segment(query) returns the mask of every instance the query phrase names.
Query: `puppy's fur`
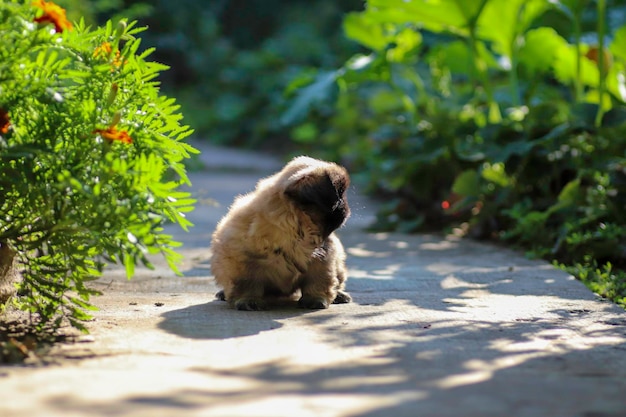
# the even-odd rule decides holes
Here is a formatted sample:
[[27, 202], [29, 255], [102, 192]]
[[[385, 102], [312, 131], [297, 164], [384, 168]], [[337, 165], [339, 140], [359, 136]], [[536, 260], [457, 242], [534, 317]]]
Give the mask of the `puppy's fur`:
[[236, 198], [229, 211], [219, 223], [213, 235], [211, 268], [217, 282], [224, 289], [215, 295], [239, 310], [261, 310], [267, 308], [267, 297], [292, 295], [300, 289], [301, 297], [298, 303], [300, 307], [312, 309], [328, 308], [330, 303], [346, 303], [351, 301], [349, 294], [343, 291], [346, 278], [345, 253], [342, 244], [332, 231], [342, 226], [350, 214], [346, 194], [350, 181], [347, 171], [338, 165], [304, 156], [299, 156], [288, 163], [280, 172], [259, 181], [254, 191]]

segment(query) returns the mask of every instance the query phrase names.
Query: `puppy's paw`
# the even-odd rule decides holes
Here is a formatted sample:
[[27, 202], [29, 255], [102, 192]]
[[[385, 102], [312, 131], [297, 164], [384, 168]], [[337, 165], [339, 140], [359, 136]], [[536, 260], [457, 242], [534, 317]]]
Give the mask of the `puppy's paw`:
[[352, 301], [352, 297], [346, 292], [339, 290], [333, 302], [333, 304], [338, 304], [349, 303]]
[[221, 301], [226, 301], [226, 297], [224, 291], [225, 290], [220, 290], [215, 294], [215, 298]]
[[251, 299], [239, 299], [234, 302], [234, 306], [237, 310], [250, 311], [257, 311], [266, 310], [267, 306], [265, 302], [259, 299]]
[[329, 307], [329, 303], [326, 299], [319, 297], [308, 295], [303, 295], [298, 302], [298, 306], [301, 308], [312, 309], [326, 309]]

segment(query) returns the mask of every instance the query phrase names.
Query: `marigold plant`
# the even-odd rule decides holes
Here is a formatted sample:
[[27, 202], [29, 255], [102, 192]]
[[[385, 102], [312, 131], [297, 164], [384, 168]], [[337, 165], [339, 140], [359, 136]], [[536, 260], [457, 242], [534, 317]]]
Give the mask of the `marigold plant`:
[[90, 296], [99, 293], [86, 284], [100, 276], [107, 262], [124, 263], [128, 277], [133, 275], [135, 265], [140, 262], [151, 267], [148, 255], [162, 253], [175, 272], [179, 256], [175, 250], [179, 243], [163, 232], [163, 225], [169, 221], [186, 229], [192, 225], [183, 214], [193, 209], [194, 200], [179, 187], [189, 182], [183, 163], [196, 150], [182, 140], [192, 132], [182, 121], [175, 100], [161, 95], [156, 78], [167, 66], [145, 60], [153, 49], [139, 53], [140, 40], [136, 35], [145, 30], [132, 23], [108, 24], [91, 30], [82, 22], [68, 23], [64, 10], [51, 1], [0, 1], [0, 74], [0, 242], [0, 265], [14, 258], [20, 277], [18, 296], [13, 299], [18, 306], [39, 316], [42, 324], [52, 321], [58, 324], [66, 316], [74, 326], [84, 328], [81, 322], [90, 318]]
[[65, 30], [71, 30], [72, 24], [67, 19], [65, 10], [59, 6], [52, 2], [47, 2], [43, 0], [35, 0], [32, 4], [43, 11], [34, 20], [35, 22], [42, 23], [52, 23], [55, 28], [55, 32], [61, 32]]

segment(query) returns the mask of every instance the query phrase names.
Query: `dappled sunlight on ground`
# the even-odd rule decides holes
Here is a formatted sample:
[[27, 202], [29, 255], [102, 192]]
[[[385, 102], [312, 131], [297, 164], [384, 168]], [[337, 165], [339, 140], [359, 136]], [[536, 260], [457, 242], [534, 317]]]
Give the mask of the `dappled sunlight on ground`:
[[[401, 236], [390, 234], [344, 233], [342, 237], [348, 254], [349, 278], [347, 286], [354, 302], [320, 311], [297, 310], [294, 299], [277, 301], [269, 311], [243, 312], [230, 309], [227, 304], [213, 299], [215, 288], [208, 269], [210, 254], [192, 248], [184, 279], [189, 291], [182, 298], [167, 294], [157, 316], [151, 299], [136, 296], [136, 305], [125, 320], [143, 322], [141, 334], [128, 330], [118, 310], [116, 317], [118, 327], [110, 327], [97, 337], [104, 338], [111, 354], [83, 364], [83, 371], [99, 374], [80, 394], [57, 388], [45, 399], [50, 407], [65, 411], [98, 410], [96, 415], [142, 412], [152, 416], [186, 415], [237, 416], [334, 416], [359, 417], [419, 415], [459, 416], [459, 410], [472, 410], [467, 416], [503, 416], [515, 409], [519, 415], [569, 416], [582, 409], [592, 413], [610, 412], [623, 406], [626, 376], [626, 319], [611, 304], [598, 302], [592, 294], [580, 291], [579, 283], [541, 261], [528, 260], [502, 248], [433, 235]], [[123, 389], [114, 387], [126, 365], [139, 353], [145, 374]], [[555, 414], [551, 397], [568, 398]], [[595, 401], [590, 384], [605, 394], [602, 404]], [[133, 284], [138, 288], [156, 284], [140, 279]], [[111, 304], [128, 302], [125, 295], [117, 300], [109, 298]], [[600, 352], [606, 362], [599, 363], [591, 358]], [[172, 292], [179, 288], [170, 283], [162, 289]], [[107, 321], [106, 312], [96, 314], [100, 321]], [[121, 278], [108, 285], [122, 286]], [[108, 380], [111, 387], [103, 389]]]
[[[138, 277], [129, 283], [121, 270], [115, 270], [99, 283], [105, 291], [91, 327], [96, 341], [84, 348], [92, 354], [68, 367], [73, 348], [59, 352], [66, 365], [39, 370], [25, 369], [13, 380], [12, 391], [0, 391], [0, 399], [19, 415], [34, 415], [28, 403], [8, 403], [10, 397], [28, 392], [30, 401], [55, 415], [130, 416], [168, 417], [173, 416], [371, 417], [408, 416], [466, 417], [537, 416], [564, 417], [615, 417], [626, 408], [626, 317], [623, 311], [598, 299], [570, 276], [541, 261], [529, 260], [512, 251], [486, 244], [435, 235], [368, 234], [348, 227], [340, 232], [348, 255], [349, 278], [346, 285], [354, 301], [318, 311], [297, 309], [295, 299], [278, 299], [268, 311], [253, 312], [237, 311], [213, 297], [217, 288], [210, 273], [210, 251], [191, 238], [182, 269], [186, 277], [175, 278], [141, 269]], [[31, 393], [31, 386], [44, 387]]]
[[[553, 296], [483, 293], [490, 290], [488, 283], [467, 281], [460, 276], [427, 274], [436, 284], [419, 293], [378, 291], [377, 302], [363, 303], [370, 295], [362, 290], [358, 277], [351, 288], [356, 305], [335, 305], [324, 311], [299, 310], [289, 303], [264, 312], [242, 312], [229, 309], [224, 302], [203, 300], [201, 295], [186, 295], [184, 300], [176, 297], [162, 307], [159, 315], [135, 317], [143, 323], [140, 334], [121, 324], [95, 336], [109, 347], [109, 355], [83, 362], [79, 369], [49, 368], [41, 382], [55, 377], [64, 382], [50, 388], [42, 399], [49, 407], [70, 415], [90, 410], [90, 415], [134, 415], [167, 416], [171, 415], [252, 416], [375, 416], [406, 415], [407, 410], [421, 410], [421, 415], [456, 416], [463, 407], [481, 412], [468, 415], [500, 416], [515, 408], [522, 415], [549, 408], [545, 392], [569, 398], [562, 406], [562, 417], [581, 407], [591, 412], [614, 409], [625, 387], [626, 371], [616, 371], [615, 364], [623, 364], [623, 354], [626, 349], [625, 327], [616, 311], [597, 311], [598, 303], [580, 300], [576, 303]], [[596, 405], [588, 388], [590, 381], [614, 400]], [[22, 388], [38, 383], [42, 373], [25, 375]], [[380, 264], [381, 271], [397, 274], [396, 259], [390, 265]], [[593, 362], [590, 355], [601, 350], [607, 363]], [[437, 295], [450, 293], [450, 298], [427, 301], [422, 300]], [[129, 376], [124, 375], [129, 365], [139, 371]], [[107, 321], [106, 312], [100, 312], [98, 321]], [[80, 383], [81, 390], [68, 390]], [[499, 285], [516, 285], [506, 280]], [[606, 320], [617, 320], [608, 326]]]
[[[285, 347], [267, 334], [264, 339], [256, 338], [255, 349], [269, 351], [274, 358], [271, 362], [243, 364], [236, 366], [228, 361], [193, 371], [203, 373], [211, 379], [230, 380], [234, 385], [231, 390], [220, 389], [220, 395], [230, 400], [210, 402], [217, 415], [235, 413], [246, 404], [263, 416], [281, 398], [304, 395], [305, 399], [298, 405], [298, 409], [315, 410], [316, 415], [393, 415], [395, 410], [410, 408], [421, 409], [448, 398], [448, 402], [472, 402], [504, 382], [510, 385], [502, 398], [488, 400], [485, 415], [494, 415], [507, 409], [509, 399], [520, 386], [533, 392], [554, 388], [548, 375], [556, 375], [568, 367], [567, 378], [589, 378], [584, 352], [596, 349], [624, 348], [623, 333], [616, 331], [599, 330], [602, 326], [589, 322], [574, 325], [564, 319], [555, 323], [547, 319], [529, 320], [480, 320], [477, 314], [471, 317], [452, 311], [442, 320], [440, 312], [420, 308], [405, 300], [388, 300], [379, 306], [365, 306], [357, 312], [319, 312], [275, 319], [282, 324], [275, 336], [281, 331], [288, 332], [290, 343]], [[600, 364], [593, 372], [600, 372], [605, 365]], [[443, 407], [438, 415], [450, 415]], [[272, 415], [288, 415], [277, 409]], [[269, 317], [281, 314], [268, 311]], [[619, 349], [615, 349], [615, 356], [622, 354]], [[529, 407], [534, 399], [528, 398]]]

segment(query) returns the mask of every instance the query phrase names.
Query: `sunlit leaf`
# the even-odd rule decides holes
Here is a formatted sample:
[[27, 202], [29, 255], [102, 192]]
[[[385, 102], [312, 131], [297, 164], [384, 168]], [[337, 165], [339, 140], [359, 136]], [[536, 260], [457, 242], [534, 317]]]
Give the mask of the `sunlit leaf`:
[[557, 51], [569, 48], [567, 41], [559, 35], [553, 28], [545, 27], [535, 29], [530, 29], [526, 35], [524, 44], [520, 49], [518, 58], [520, 63], [528, 70], [533, 73], [550, 71], [553, 67], [557, 58]]
[[480, 192], [480, 178], [478, 173], [474, 170], [467, 170], [463, 172], [456, 178], [452, 187], [452, 191], [455, 193], [465, 197], [470, 196], [478, 196]]
[[[576, 78], [576, 65], [577, 51], [574, 45], [565, 45], [561, 44], [555, 52], [556, 56], [554, 67], [555, 76], [562, 82], [566, 84], [572, 83]], [[594, 87], [598, 85], [599, 73], [597, 65], [585, 56], [582, 56], [580, 61], [581, 65], [581, 71], [580, 78], [583, 84], [585, 85]]]
[[478, 34], [480, 38], [489, 40], [493, 43], [495, 51], [507, 57], [511, 57], [515, 50], [518, 37], [522, 36], [531, 25], [535, 19], [545, 12], [549, 7], [549, 3], [544, 0], [518, 0], [496, 1], [491, 0], [486, 4], [478, 22]]
[[354, 12], [349, 14], [344, 18], [343, 25], [346, 36], [373, 50], [380, 50], [386, 47], [389, 41], [389, 40], [385, 34], [382, 25], [371, 18], [369, 13], [356, 13]]
[[626, 25], [624, 25], [615, 32], [610, 47], [612, 54], [617, 58], [621, 60], [626, 64]]
[[393, 37], [392, 40], [396, 46], [387, 51], [387, 59], [391, 62], [400, 62], [404, 60], [406, 56], [415, 50], [421, 44], [422, 38], [421, 34], [412, 28], [405, 28]]
[[561, 191], [558, 196], [558, 201], [567, 203], [572, 205], [576, 201], [579, 195], [580, 185], [580, 179], [575, 179], [566, 184]]
[[387, 16], [389, 21], [394, 20], [394, 23], [414, 23], [434, 32], [450, 32], [465, 36], [468, 34], [468, 23], [469, 17], [465, 14], [477, 11], [482, 0], [468, 0], [464, 2], [459, 2], [455, 0], [412, 0], [408, 1], [402, 0], [369, 0], [368, 7], [376, 10], [375, 14], [381, 17]]

